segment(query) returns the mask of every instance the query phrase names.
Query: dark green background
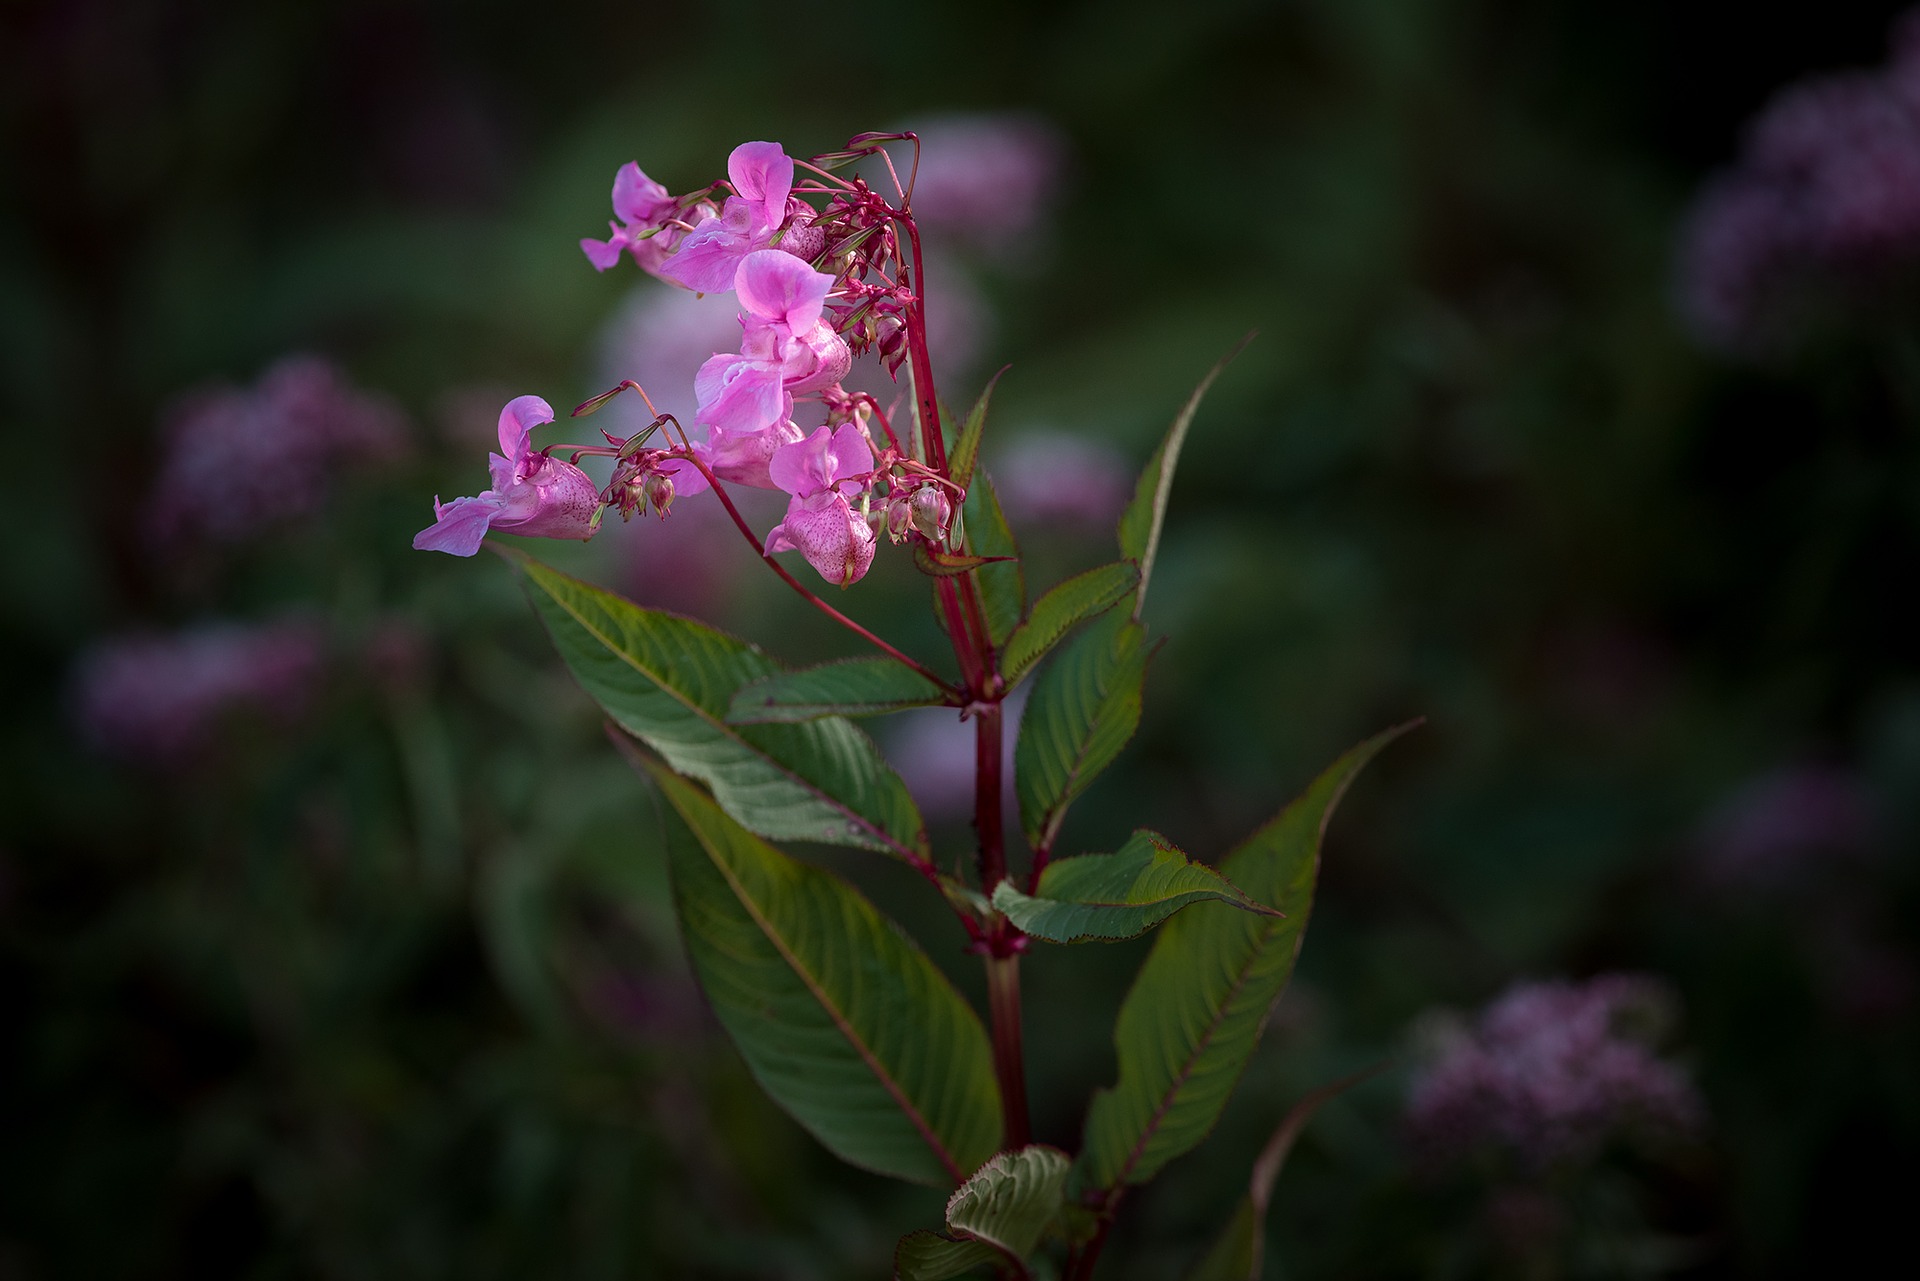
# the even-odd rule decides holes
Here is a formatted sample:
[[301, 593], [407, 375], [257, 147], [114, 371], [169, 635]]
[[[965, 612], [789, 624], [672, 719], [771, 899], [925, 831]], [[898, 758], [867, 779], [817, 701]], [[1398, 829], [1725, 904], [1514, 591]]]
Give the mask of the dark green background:
[[[941, 1198], [840, 1170], [760, 1097], [687, 986], [665, 903], [657, 808], [604, 745], [503, 564], [410, 553], [428, 498], [479, 479], [479, 450], [440, 426], [448, 393], [471, 387], [573, 403], [600, 389], [593, 339], [638, 277], [588, 270], [574, 242], [602, 225], [612, 171], [631, 158], [679, 190], [716, 177], [732, 144], [766, 136], [801, 154], [939, 111], [1025, 109], [1060, 127], [1073, 159], [1044, 250], [1026, 270], [986, 270], [998, 430], [1073, 429], [1141, 461], [1198, 375], [1248, 328], [1261, 333], [1207, 402], [1181, 472], [1147, 621], [1163, 635], [1140, 739], [1068, 824], [1069, 845], [1110, 850], [1137, 824], [1213, 858], [1359, 737], [1417, 714], [1430, 724], [1380, 763], [1341, 813], [1299, 979], [1220, 1134], [1137, 1201], [1102, 1275], [1171, 1276], [1221, 1221], [1264, 1134], [1307, 1088], [1406, 1046], [1422, 1010], [1477, 1005], [1516, 979], [1642, 969], [1673, 983], [1685, 1009], [1678, 1042], [1713, 1117], [1699, 1146], [1657, 1161], [1623, 1153], [1554, 1187], [1580, 1226], [1531, 1262], [1489, 1255], [1482, 1210], [1492, 1176], [1416, 1179], [1396, 1130], [1405, 1065], [1322, 1114], [1278, 1185], [1270, 1276], [1828, 1274], [1906, 1234], [1918, 1109], [1912, 897], [1920, 702], [1912, 610], [1920, 484], [1909, 313], [1763, 365], [1725, 360], [1690, 343], [1671, 307], [1675, 228], [1704, 176], [1736, 157], [1742, 122], [1795, 76], [1882, 60], [1889, 6], [1837, 3], [1793, 16], [1640, 2], [813, 5], [12, 4], [0, 16], [0, 359], [9, 435], [4, 828], [0, 828], [0, 1277], [882, 1276], [895, 1234], [936, 1221]], [[414, 459], [347, 486], [321, 521], [264, 534], [214, 575], [171, 574], [141, 540], [163, 407], [196, 384], [245, 381], [288, 350], [322, 351], [411, 413]], [[316, 609], [339, 650], [325, 706], [295, 734], [238, 724], [220, 753], [168, 775], [115, 765], [74, 742], [64, 701], [73, 653], [119, 630]], [[1704, 815], [1749, 779], [1805, 761], [1850, 771], [1875, 802], [1874, 849], [1771, 892], [1708, 891], [1690, 871]], [[1037, 1129], [1073, 1145], [1087, 1090], [1111, 1078], [1106, 1028], [1138, 948], [1046, 952], [1028, 966]], [[748, 578], [719, 620], [800, 660], [841, 644], [770, 580]], [[855, 614], [937, 654], [913, 573], [892, 563], [846, 598]], [[974, 968], [907, 878], [833, 855], [974, 987]], [[353, 651], [375, 619], [408, 619], [425, 639], [423, 670], [397, 685], [368, 679]], [[1062, 531], [1029, 539], [1037, 577], [1095, 563], [1104, 546]], [[652, 986], [641, 1025], [595, 1015], [591, 994], [623, 975]], [[1894, 978], [1891, 1007], [1848, 1000], [1861, 949]], [[602, 547], [554, 558], [620, 581]]]

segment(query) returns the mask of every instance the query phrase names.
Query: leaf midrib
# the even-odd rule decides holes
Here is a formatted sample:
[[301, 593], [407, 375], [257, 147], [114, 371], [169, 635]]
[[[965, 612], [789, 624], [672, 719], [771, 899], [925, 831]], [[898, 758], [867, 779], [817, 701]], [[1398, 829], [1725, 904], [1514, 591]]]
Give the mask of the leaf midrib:
[[709, 712], [617, 646], [567, 602], [550, 591], [546, 594], [607, 651], [645, 677], [728, 739], [751, 751], [781, 774], [853, 821], [905, 860], [912, 862], [918, 857], [918, 851], [903, 845], [890, 833], [878, 827], [864, 815], [826, 792], [815, 783], [748, 742], [726, 720], [714, 718]]
[[1210, 1045], [1213, 1037], [1226, 1020], [1226, 1010], [1247, 984], [1251, 970], [1272, 938], [1271, 931], [1278, 927], [1270, 926], [1262, 929], [1258, 944], [1250, 948], [1232, 983], [1223, 995], [1204, 1033], [1182, 1064], [1178, 1073], [1162, 1095], [1146, 1127], [1129, 1152], [1119, 1171], [1115, 1186], [1123, 1185], [1144, 1154], [1145, 1148], [1156, 1135], [1199, 1059]]
[[956, 1183], [964, 1181], [965, 1173], [941, 1142], [929, 1123], [882, 1064], [809, 969], [792, 950], [705, 835], [697, 834], [713, 863], [757, 926], [822, 1008], [847, 1042], [854, 1049], [876, 1079], [893, 1099]]

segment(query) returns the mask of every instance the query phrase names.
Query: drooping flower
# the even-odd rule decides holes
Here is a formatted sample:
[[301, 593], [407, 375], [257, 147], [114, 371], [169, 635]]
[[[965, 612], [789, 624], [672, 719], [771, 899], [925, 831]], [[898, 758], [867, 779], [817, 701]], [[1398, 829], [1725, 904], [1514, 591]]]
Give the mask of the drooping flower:
[[702, 365], [695, 378], [699, 421], [738, 434], [762, 431], [790, 417], [793, 394], [830, 387], [844, 377], [852, 365], [851, 351], [822, 314], [834, 278], [791, 255], [769, 249], [749, 253], [736, 268], [735, 285], [741, 303], [742, 345], [739, 353], [716, 354]]
[[784, 520], [768, 533], [766, 551], [798, 550], [824, 578], [845, 588], [865, 575], [875, 555], [876, 537], [862, 514], [855, 512], [849, 500], [858, 497], [870, 483], [875, 459], [859, 427], [847, 422], [836, 431], [823, 425], [805, 439], [779, 448], [772, 456], [769, 473], [776, 486], [792, 495]]
[[646, 176], [636, 163], [630, 161], [617, 172], [612, 192], [612, 206], [618, 221], [609, 221], [612, 236], [605, 242], [583, 237], [579, 245], [597, 271], [604, 272], [616, 264], [623, 252], [631, 253], [637, 264], [650, 273], [657, 273], [685, 233], [667, 224], [678, 213], [678, 204], [665, 187]]
[[593, 533], [600, 503], [598, 485], [575, 465], [530, 450], [531, 428], [554, 421], [554, 411], [544, 399], [527, 394], [507, 403], [497, 423], [502, 453], [488, 456], [492, 488], [478, 495], [443, 504], [435, 500], [436, 523], [415, 536], [412, 546], [420, 550], [438, 550], [461, 556], [473, 556], [489, 529], [535, 537], [588, 539]]
[[778, 143], [748, 142], [734, 149], [728, 160], [729, 179], [737, 193], [725, 201], [718, 215], [701, 223], [688, 233], [658, 272], [661, 277], [702, 293], [720, 292], [733, 287], [737, 268], [748, 254], [767, 248], [787, 219], [794, 170], [793, 163]]

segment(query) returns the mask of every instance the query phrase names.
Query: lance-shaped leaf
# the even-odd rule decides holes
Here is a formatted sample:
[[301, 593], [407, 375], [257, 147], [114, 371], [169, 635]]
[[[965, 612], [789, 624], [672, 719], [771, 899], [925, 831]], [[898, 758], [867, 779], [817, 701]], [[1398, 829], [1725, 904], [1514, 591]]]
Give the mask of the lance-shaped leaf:
[[991, 641], [995, 647], [1003, 646], [1026, 612], [1026, 588], [1016, 540], [1007, 524], [989, 476], [983, 471], [974, 473], [962, 511], [968, 555], [997, 559], [974, 570]]
[[940, 1281], [984, 1265], [1022, 1265], [1062, 1208], [1070, 1161], [1062, 1151], [1041, 1144], [996, 1155], [953, 1193], [946, 1210], [946, 1232], [918, 1231], [902, 1239], [896, 1251], [895, 1274], [904, 1281]]
[[1069, 805], [1123, 749], [1139, 724], [1148, 651], [1144, 631], [1124, 602], [1110, 609], [1064, 647], [1038, 675], [1022, 718], [1016, 748], [1016, 781], [1023, 831], [1035, 849], [1050, 849]]
[[1115, 603], [1138, 583], [1138, 567], [1125, 561], [1101, 566], [1069, 579], [1045, 593], [1035, 604], [1029, 616], [1009, 636], [1001, 660], [1001, 675], [1010, 687], [1061, 640], [1072, 627]]
[[986, 385], [972, 409], [957, 440], [948, 454], [950, 479], [965, 490], [971, 485], [992, 394], [999, 380], [1007, 371], [1008, 366], [1003, 366]]
[[708, 784], [722, 808], [745, 826], [768, 838], [810, 840], [877, 850], [912, 860], [927, 856], [925, 824], [904, 785], [863, 732], [843, 718], [822, 718], [802, 724], [734, 725], [726, 717], [735, 692], [743, 685], [781, 673], [778, 662], [748, 643], [680, 616], [648, 610], [548, 567], [514, 549], [502, 549], [527, 578], [535, 605], [575, 678], [617, 723], [658, 752], [673, 769]]
[[916, 671], [889, 657], [872, 657], [837, 661], [763, 678], [740, 688], [731, 701], [727, 719], [734, 724], [805, 721], [831, 715], [856, 717], [877, 715], [904, 709], [952, 702], [946, 691]]
[[669, 843], [676, 910], [693, 967], [711, 1005], [765, 1091], [828, 1148], [851, 1164], [924, 1184], [954, 1184], [994, 1152], [1002, 1125], [988, 1039], [976, 1014], [921, 950], [854, 889], [836, 877], [784, 854], [729, 819], [702, 790], [653, 761], [640, 762], [694, 835], [694, 843]]
[[1079, 1172], [1086, 1183], [1103, 1190], [1147, 1181], [1168, 1161], [1197, 1145], [1214, 1126], [1251, 1055], [1268, 1012], [1290, 977], [1310, 912], [1323, 833], [1336, 803], [1365, 763], [1409, 726], [1402, 726], [1366, 741], [1342, 756], [1300, 798], [1221, 861], [1221, 871], [1249, 895], [1285, 913], [1279, 918], [1240, 913], [1188, 913], [1163, 929], [1122, 1005], [1114, 1034], [1119, 1072], [1117, 1085], [1096, 1092], [1089, 1111]]
[[1267, 1142], [1254, 1165], [1247, 1194], [1240, 1199], [1229, 1222], [1201, 1259], [1183, 1277], [1183, 1281], [1260, 1281], [1264, 1248], [1264, 1226], [1274, 1183], [1298, 1136], [1321, 1106], [1339, 1094], [1384, 1069], [1387, 1065], [1382, 1063], [1313, 1091], [1291, 1108]]
[[1043, 871], [1033, 897], [1018, 891], [1010, 881], [1002, 881], [994, 891], [991, 903], [1025, 933], [1057, 943], [1133, 938], [1154, 927], [1185, 906], [1212, 899], [1260, 915], [1275, 916], [1275, 910], [1256, 902], [1207, 865], [1195, 863], [1158, 833], [1139, 829], [1113, 854], [1084, 855], [1050, 862]]
[[1139, 563], [1140, 586], [1133, 613], [1138, 618], [1156, 555], [1177, 462], [1187, 433], [1204, 397], [1217, 377], [1253, 338], [1250, 332], [1206, 374], [1179, 412], [1167, 434], [1141, 474], [1132, 500], [1121, 516], [1117, 532], [1121, 555]]

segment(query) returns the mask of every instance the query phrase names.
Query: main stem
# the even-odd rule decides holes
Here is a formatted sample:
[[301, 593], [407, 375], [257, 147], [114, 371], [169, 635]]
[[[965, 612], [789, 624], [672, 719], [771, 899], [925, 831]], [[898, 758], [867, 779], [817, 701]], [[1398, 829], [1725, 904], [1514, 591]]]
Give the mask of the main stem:
[[[977, 867], [982, 891], [989, 895], [1006, 876], [1004, 817], [1003, 691], [975, 577], [966, 573], [937, 581], [936, 594], [947, 623], [976, 723], [976, 788], [975, 823], [978, 841]], [[996, 1075], [1002, 1097], [1004, 1146], [1011, 1149], [1027, 1146], [1030, 1136], [1022, 1044], [1019, 954], [1025, 938], [1001, 914], [993, 913], [981, 941], [988, 983], [989, 1011]], [[944, 477], [948, 470], [943, 431], [926, 338], [923, 303], [924, 275], [918, 230], [909, 216], [898, 219], [910, 243], [914, 291], [907, 328], [910, 362], [926, 464]]]

